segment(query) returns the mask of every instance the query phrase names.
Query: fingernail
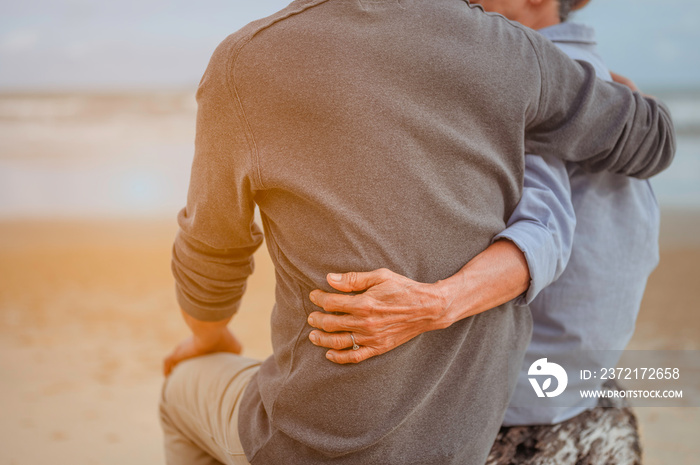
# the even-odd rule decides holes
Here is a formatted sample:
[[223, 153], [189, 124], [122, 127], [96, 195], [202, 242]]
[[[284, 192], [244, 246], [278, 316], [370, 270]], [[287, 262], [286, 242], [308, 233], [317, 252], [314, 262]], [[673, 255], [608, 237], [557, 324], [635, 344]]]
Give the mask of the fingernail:
[[309, 316], [307, 322], [308, 320], [309, 325], [314, 326], [314, 318], [311, 316]]
[[329, 279], [330, 280], [336, 282], [340, 282], [342, 278], [342, 275], [340, 274], [331, 273], [328, 275]]
[[334, 361], [334, 355], [329, 352], [326, 353], [326, 358], [331, 361]]
[[313, 343], [317, 343], [318, 341], [318, 335], [316, 333], [312, 332], [310, 335], [310, 339]]
[[316, 294], [315, 292], [311, 292], [309, 298], [310, 296], [310, 300], [315, 304], [317, 303], [316, 300]]

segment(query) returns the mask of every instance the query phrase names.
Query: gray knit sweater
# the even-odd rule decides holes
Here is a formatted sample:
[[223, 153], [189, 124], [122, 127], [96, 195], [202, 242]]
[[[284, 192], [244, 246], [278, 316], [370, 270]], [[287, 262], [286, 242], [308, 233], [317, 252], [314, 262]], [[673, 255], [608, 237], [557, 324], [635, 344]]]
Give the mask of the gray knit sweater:
[[606, 170], [642, 177], [653, 175], [670, 164], [675, 145], [670, 117], [664, 107], [623, 87], [597, 81], [591, 67], [573, 62], [539, 35], [459, 0], [299, 0], [273, 16], [257, 21], [228, 37], [215, 52], [199, 86], [196, 148], [187, 203], [178, 218], [180, 228], [172, 254], [179, 303], [186, 312], [201, 320], [217, 321], [235, 313], [253, 267], [252, 255], [263, 239], [254, 219], [254, 205], [259, 205], [267, 244], [276, 269], [276, 302], [271, 321], [274, 352], [244, 393], [239, 422], [242, 443], [252, 464], [482, 464], [501, 422], [532, 326], [529, 311], [508, 304], [459, 322], [446, 329], [426, 333], [388, 353], [350, 367], [333, 364], [308, 339], [307, 315], [316, 309], [307, 296], [315, 287], [331, 291], [324, 278], [327, 272], [365, 271], [384, 267], [424, 283], [449, 277], [485, 248], [505, 224], [521, 195], [525, 151], [579, 161], [589, 170]]

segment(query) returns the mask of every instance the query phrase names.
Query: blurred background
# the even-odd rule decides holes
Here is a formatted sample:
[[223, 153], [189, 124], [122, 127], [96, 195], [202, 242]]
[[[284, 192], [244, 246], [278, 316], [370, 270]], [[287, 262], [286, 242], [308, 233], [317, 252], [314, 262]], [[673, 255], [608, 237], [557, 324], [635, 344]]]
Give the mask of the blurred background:
[[[0, 464], [81, 464], [164, 463], [156, 407], [162, 380], [160, 361], [188, 333], [175, 302], [169, 264], [177, 211], [184, 205], [193, 150], [196, 86], [214, 49], [222, 39], [250, 21], [285, 7], [286, 0], [174, 0], [123, 0], [119, 3], [82, 0], [0, 0], [0, 339]], [[595, 0], [572, 19], [596, 27], [601, 53], [612, 69], [633, 79], [645, 93], [656, 95], [668, 103], [675, 118], [679, 144], [675, 164], [652, 181], [662, 209], [661, 262], [650, 281], [631, 348], [700, 350], [700, 307], [694, 292], [700, 283], [700, 3], [691, 0]], [[697, 464], [700, 409], [638, 408], [647, 464]], [[265, 357], [270, 353], [268, 321], [273, 302], [274, 275], [265, 248], [261, 249], [241, 311], [232, 324], [252, 357]]]

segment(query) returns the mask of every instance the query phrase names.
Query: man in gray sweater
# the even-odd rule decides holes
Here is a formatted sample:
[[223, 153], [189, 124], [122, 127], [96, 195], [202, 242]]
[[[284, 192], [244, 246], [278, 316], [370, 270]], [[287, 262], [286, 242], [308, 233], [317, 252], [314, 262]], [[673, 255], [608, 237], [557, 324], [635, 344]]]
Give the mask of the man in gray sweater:
[[[179, 305], [194, 334], [168, 358], [160, 409], [168, 463], [338, 464], [482, 464], [501, 423], [518, 367], [511, 354], [525, 351], [531, 332], [531, 313], [508, 303], [468, 318], [456, 311], [435, 331], [426, 332], [389, 352], [355, 365], [338, 365], [325, 359], [326, 350], [309, 342], [308, 316], [318, 308], [308, 300], [312, 289], [329, 290], [326, 273], [387, 268], [419, 282], [434, 283], [454, 275], [489, 246], [492, 238], [501, 231], [521, 196], [525, 151], [577, 161], [586, 169], [646, 177], [668, 166], [675, 148], [671, 120], [664, 107], [625, 88], [597, 80], [591, 66], [574, 63], [538, 34], [456, 0], [303, 0], [230, 36], [217, 48], [199, 86], [196, 149], [187, 204], [178, 217], [180, 228], [172, 253]], [[233, 355], [241, 349], [226, 325], [238, 307], [262, 234], [252, 217], [256, 203], [260, 209], [268, 247], [276, 268], [276, 305], [271, 319], [274, 355], [260, 363]], [[527, 279], [518, 279], [494, 306], [516, 296]]]

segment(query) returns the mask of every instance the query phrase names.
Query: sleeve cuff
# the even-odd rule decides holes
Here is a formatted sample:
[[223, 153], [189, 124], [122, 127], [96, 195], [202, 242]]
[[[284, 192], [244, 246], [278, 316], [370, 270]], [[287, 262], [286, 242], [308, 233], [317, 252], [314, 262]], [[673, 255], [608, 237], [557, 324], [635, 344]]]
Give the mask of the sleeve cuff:
[[519, 306], [529, 305], [545, 287], [549, 285], [554, 279], [556, 271], [556, 265], [551, 262], [551, 257], [556, 257], [557, 249], [550, 232], [540, 224], [532, 221], [517, 221], [493, 238], [492, 243], [498, 240], [507, 239], [514, 243], [524, 253], [530, 273], [530, 285], [527, 291], [515, 299], [515, 304]]
[[197, 320], [201, 321], [212, 322], [220, 321], [233, 316], [237, 312], [240, 305], [240, 298], [235, 303], [219, 308], [205, 308], [192, 302], [182, 290], [180, 286], [176, 283], [175, 287], [176, 293], [176, 298], [179, 305], [183, 311]]

